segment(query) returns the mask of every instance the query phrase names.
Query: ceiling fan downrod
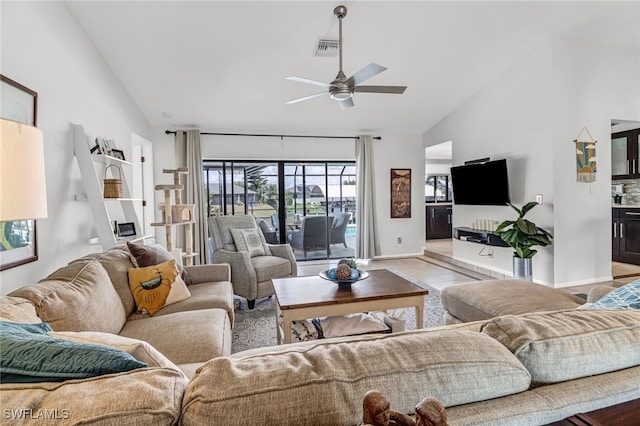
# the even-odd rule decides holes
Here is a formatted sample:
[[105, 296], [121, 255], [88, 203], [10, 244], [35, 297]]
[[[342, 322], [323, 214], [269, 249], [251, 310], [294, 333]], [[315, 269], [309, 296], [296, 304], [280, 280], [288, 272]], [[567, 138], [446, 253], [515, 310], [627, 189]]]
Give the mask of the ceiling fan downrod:
[[330, 93], [330, 97], [335, 100], [342, 101], [351, 98], [353, 94], [353, 88], [346, 83], [347, 78], [343, 71], [342, 37], [342, 19], [347, 15], [347, 8], [341, 4], [334, 9], [334, 13], [339, 22], [339, 71], [335, 80], [331, 82]]

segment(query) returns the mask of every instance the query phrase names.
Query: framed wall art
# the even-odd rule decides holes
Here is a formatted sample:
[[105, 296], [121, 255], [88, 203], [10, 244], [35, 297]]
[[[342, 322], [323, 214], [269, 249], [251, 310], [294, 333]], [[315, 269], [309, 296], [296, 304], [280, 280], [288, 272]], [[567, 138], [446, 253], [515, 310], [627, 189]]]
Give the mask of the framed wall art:
[[[15, 220], [11, 221], [0, 222], [0, 271], [15, 267], [38, 260], [36, 220]], [[0, 117], [6, 119], [37, 127], [37, 119], [38, 93], [5, 76], [0, 74]]]
[[111, 151], [112, 153], [111, 155], [115, 158], [125, 161], [124, 152], [121, 150], [116, 149], [112, 149]]
[[391, 218], [411, 218], [411, 169], [391, 169], [390, 179], [391, 195]]
[[127, 222], [129, 223], [118, 223], [117, 226], [117, 232], [119, 237], [125, 237], [132, 236], [136, 235], [135, 226], [136, 225], [132, 222]]

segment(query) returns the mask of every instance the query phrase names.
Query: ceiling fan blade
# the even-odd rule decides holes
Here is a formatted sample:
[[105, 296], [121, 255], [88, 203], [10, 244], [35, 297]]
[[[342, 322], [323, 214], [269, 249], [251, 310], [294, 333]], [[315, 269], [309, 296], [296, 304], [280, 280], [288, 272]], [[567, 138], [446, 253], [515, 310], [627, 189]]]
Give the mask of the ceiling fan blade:
[[307, 100], [329, 94], [328, 92], [323, 92], [319, 93], [296, 99], [289, 101], [286, 102], [286, 104], [292, 104]]
[[354, 106], [354, 103], [352, 98], [349, 98], [339, 101], [340, 107], [344, 110], [350, 108]]
[[317, 86], [328, 88], [331, 86], [327, 83], [322, 82], [314, 80], [304, 78], [293, 76], [284, 78], [291, 81], [295, 81], [303, 83], [310, 84]]
[[356, 86], [354, 89], [355, 92], [370, 93], [376, 93], [397, 94], [403, 94], [407, 87], [408, 86]]
[[373, 63], [371, 63], [360, 70], [347, 79], [347, 83], [351, 84], [355, 86], [376, 75], [386, 70], [387, 68], [383, 66]]

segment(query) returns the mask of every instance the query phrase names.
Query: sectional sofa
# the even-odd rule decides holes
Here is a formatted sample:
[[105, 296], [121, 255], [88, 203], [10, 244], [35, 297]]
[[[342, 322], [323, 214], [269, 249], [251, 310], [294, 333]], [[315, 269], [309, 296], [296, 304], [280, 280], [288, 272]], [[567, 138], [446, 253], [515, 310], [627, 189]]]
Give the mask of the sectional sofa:
[[640, 398], [640, 313], [636, 310], [592, 310], [572, 309], [516, 315], [504, 315], [491, 319], [424, 330], [313, 341], [252, 350], [229, 355], [233, 316], [231, 287], [227, 265], [184, 268], [191, 278], [190, 298], [163, 308], [152, 317], [136, 313], [125, 278], [128, 269], [136, 266], [136, 260], [124, 246], [75, 260], [33, 286], [24, 287], [0, 299], [0, 321], [23, 324], [49, 323], [54, 331], [48, 334], [56, 338], [87, 342], [126, 352], [147, 367], [81, 379], [27, 383], [4, 383], [0, 385], [3, 424], [26, 424], [223, 425], [354, 425], [361, 421], [363, 394], [374, 388], [386, 395], [395, 410], [410, 413], [423, 398], [433, 395], [445, 404], [451, 425], [542, 425], [582, 412]]

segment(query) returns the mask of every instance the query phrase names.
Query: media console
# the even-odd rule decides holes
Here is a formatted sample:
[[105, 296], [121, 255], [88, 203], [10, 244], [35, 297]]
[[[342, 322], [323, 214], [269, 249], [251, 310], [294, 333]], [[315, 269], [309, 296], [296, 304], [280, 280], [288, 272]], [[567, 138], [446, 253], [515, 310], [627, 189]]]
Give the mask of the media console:
[[509, 247], [498, 235], [492, 232], [469, 228], [467, 227], [456, 227], [453, 231], [453, 235], [455, 239], [487, 245], [492, 246], [505, 247]]

